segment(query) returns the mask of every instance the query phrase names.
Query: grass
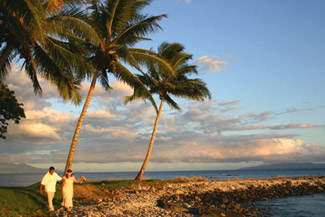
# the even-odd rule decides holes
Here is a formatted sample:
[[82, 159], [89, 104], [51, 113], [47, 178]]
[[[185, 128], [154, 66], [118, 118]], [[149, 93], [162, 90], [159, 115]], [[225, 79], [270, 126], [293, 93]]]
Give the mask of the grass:
[[203, 177], [190, 177], [192, 178], [184, 177], [176, 177], [173, 179], [166, 180], [167, 182], [174, 183], [179, 183], [194, 182], [203, 182], [208, 181], [208, 179]]
[[[47, 197], [45, 192], [42, 196], [39, 193], [39, 189], [40, 183], [37, 183], [27, 187], [0, 187], [0, 216], [2, 217], [33, 216], [44, 216], [48, 214], [48, 210], [46, 209], [47, 205]], [[61, 186], [56, 186], [58, 187], [56, 196], [54, 202], [55, 206], [59, 207], [62, 199]]]
[[[27, 187], [0, 187], [0, 217], [15, 217], [20, 216], [25, 217], [33, 217], [48, 216], [49, 213], [47, 207], [47, 196], [45, 192], [40, 196], [39, 191], [40, 183], [36, 183]], [[155, 187], [160, 186], [166, 183], [174, 183], [200, 181], [208, 181], [204, 178], [196, 177], [191, 178], [180, 177], [173, 179], [167, 180], [149, 179], [140, 181], [136, 180], [115, 180], [111, 179], [104, 181], [95, 180], [91, 182], [85, 182], [82, 184], [74, 184], [74, 204], [79, 205], [83, 203], [87, 203], [94, 200], [98, 200], [107, 197], [112, 194], [112, 191], [126, 189], [134, 189], [139, 185], [148, 187], [155, 186]], [[59, 208], [62, 200], [62, 185], [57, 183], [55, 196], [53, 203], [56, 210]]]

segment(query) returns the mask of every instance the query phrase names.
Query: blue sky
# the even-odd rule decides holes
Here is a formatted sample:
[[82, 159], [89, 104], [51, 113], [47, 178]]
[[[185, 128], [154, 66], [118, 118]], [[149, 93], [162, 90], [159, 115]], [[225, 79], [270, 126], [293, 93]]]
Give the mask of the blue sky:
[[[212, 0], [156, 0], [143, 12], [153, 15], [166, 13], [169, 17], [160, 22], [163, 30], [151, 35], [152, 41], [138, 44], [138, 47], [157, 49], [161, 42], [178, 42], [184, 45], [187, 52], [193, 54], [193, 63], [198, 64], [200, 71], [198, 76], [206, 82], [212, 93], [212, 100], [204, 103], [189, 102], [184, 100], [177, 100], [183, 108], [182, 112], [172, 111], [166, 105], [158, 130], [156, 142], [148, 170], [230, 169], [234, 169], [246, 166], [279, 162], [322, 162], [325, 157], [325, 135], [324, 131], [325, 115], [325, 57], [323, 52], [325, 48], [325, 2], [320, 0], [309, 1], [305, 0], [249, 0], [245, 1], [237, 0], [226, 1]], [[133, 92], [126, 86], [112, 79], [114, 90], [108, 94], [98, 85], [78, 143], [74, 166], [75, 170], [102, 171], [134, 171], [138, 169], [145, 154], [155, 116], [149, 103], [135, 102], [127, 106], [123, 106], [123, 97]], [[82, 106], [76, 107], [59, 99], [55, 89], [42, 80], [44, 92], [42, 97], [34, 96], [30, 81], [22, 75], [18, 67], [14, 67], [11, 76], [6, 81], [26, 107], [27, 117], [20, 125], [10, 126], [7, 140], [0, 147], [0, 162], [26, 163], [41, 167], [53, 164], [63, 168], [74, 128]], [[88, 82], [84, 82], [83, 89], [86, 94]]]

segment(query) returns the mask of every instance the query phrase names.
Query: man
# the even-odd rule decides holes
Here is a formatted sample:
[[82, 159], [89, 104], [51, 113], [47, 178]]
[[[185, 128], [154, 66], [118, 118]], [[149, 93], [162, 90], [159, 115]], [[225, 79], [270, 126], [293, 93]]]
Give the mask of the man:
[[40, 194], [43, 194], [43, 186], [45, 186], [45, 192], [47, 193], [48, 201], [48, 206], [50, 211], [54, 211], [53, 203], [53, 199], [56, 191], [56, 185], [57, 181], [61, 181], [62, 179], [55, 171], [55, 169], [52, 165], [49, 169], [49, 172], [48, 172], [43, 176], [40, 187]]

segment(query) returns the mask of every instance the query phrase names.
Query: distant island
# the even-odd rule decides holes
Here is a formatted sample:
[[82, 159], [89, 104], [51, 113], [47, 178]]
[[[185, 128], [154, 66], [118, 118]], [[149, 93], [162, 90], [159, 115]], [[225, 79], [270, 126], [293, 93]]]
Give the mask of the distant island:
[[325, 169], [325, 164], [307, 163], [280, 163], [276, 164], [272, 164], [249, 167], [241, 168], [238, 170], [263, 170], [282, 169]]
[[16, 173], [43, 173], [47, 171], [46, 169], [37, 168], [32, 166], [30, 166], [26, 164], [22, 164], [6, 163], [0, 163], [0, 174]]

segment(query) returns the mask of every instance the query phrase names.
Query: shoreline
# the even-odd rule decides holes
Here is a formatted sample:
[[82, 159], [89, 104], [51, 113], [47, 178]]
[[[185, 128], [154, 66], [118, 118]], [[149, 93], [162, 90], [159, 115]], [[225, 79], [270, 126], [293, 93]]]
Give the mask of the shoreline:
[[162, 216], [235, 216], [263, 216], [263, 208], [254, 208], [254, 202], [272, 199], [302, 195], [309, 195], [317, 193], [325, 193], [325, 176], [301, 176], [299, 177], [288, 177], [256, 178], [217, 180], [213, 181], [202, 178], [181, 178], [175, 179], [170, 182], [163, 181], [153, 184], [149, 184], [143, 181], [128, 187], [119, 186], [109, 190], [110, 181], [100, 183], [100, 191], [92, 196], [88, 193], [95, 189], [90, 188], [83, 194], [79, 191], [88, 186], [81, 186], [75, 185], [75, 195], [79, 195], [80, 198], [89, 196], [91, 201], [87, 204], [75, 206], [73, 211], [68, 213], [63, 210], [59, 211], [55, 216]]

